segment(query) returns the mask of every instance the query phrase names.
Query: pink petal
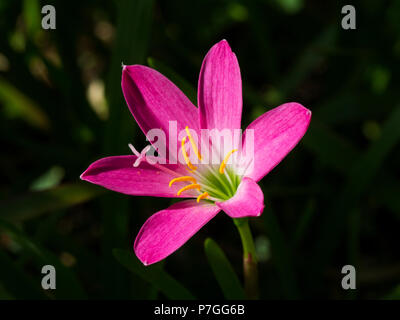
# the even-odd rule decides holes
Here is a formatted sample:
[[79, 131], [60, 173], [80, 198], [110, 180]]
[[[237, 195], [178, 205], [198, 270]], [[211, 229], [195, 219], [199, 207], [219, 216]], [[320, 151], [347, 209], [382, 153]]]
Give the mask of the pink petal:
[[149, 265], [157, 262], [165, 258], [179, 248], [199, 230], [203, 226], [217, 214], [220, 210], [217, 206], [204, 202], [198, 203], [194, 200], [187, 200], [172, 205], [167, 209], [157, 212], [148, 219], [142, 227], [137, 236], [134, 245], [134, 250], [137, 256], [144, 265]]
[[[130, 110], [141, 129], [145, 134], [152, 129], [162, 129], [166, 136], [166, 143], [168, 146], [169, 140], [169, 121], [177, 121], [177, 134], [187, 126], [197, 131], [199, 129], [198, 118], [198, 110], [182, 92], [179, 88], [178, 88], [168, 79], [157, 71], [148, 67], [137, 65], [124, 66], [122, 74], [122, 88], [124, 96]], [[178, 137], [173, 139], [175, 144]]]
[[[244, 175], [256, 181], [260, 180], [268, 173], [292, 150], [304, 135], [309, 125], [311, 118], [311, 111], [307, 109], [298, 103], [293, 102], [284, 104], [265, 113], [250, 124], [247, 129], [254, 129], [254, 165], [249, 167], [249, 171]], [[252, 141], [247, 141], [245, 132], [243, 138], [243, 149], [246, 145]]]
[[232, 218], [237, 218], [255, 216], [260, 216], [264, 208], [264, 196], [262, 191], [258, 184], [253, 180], [249, 178], [244, 177], [241, 182], [237, 190], [235, 195], [230, 199], [226, 201], [222, 202], [216, 202], [216, 205]]
[[207, 54], [203, 62], [200, 73], [198, 87], [198, 101], [200, 116], [200, 122], [201, 128], [207, 128], [211, 129], [216, 128], [220, 130], [225, 128], [232, 129], [241, 129], [242, 99], [242, 85], [239, 65], [236, 56], [231, 50], [227, 40], [223, 40], [213, 46]]
[[[142, 161], [138, 167], [132, 167], [138, 157], [133, 155], [127, 156], [117, 156], [109, 157], [98, 160], [91, 164], [85, 172], [81, 175], [81, 179], [104, 187], [114, 191], [130, 195], [154, 196], [161, 197], [177, 197], [176, 192], [186, 184], [181, 183], [174, 183], [169, 189], [169, 181], [177, 176], [173, 172], [183, 172], [184, 169], [179, 165], [165, 164], [166, 165], [157, 164], [158, 168], [144, 161]], [[194, 193], [188, 191], [178, 197], [185, 197], [194, 196]]]

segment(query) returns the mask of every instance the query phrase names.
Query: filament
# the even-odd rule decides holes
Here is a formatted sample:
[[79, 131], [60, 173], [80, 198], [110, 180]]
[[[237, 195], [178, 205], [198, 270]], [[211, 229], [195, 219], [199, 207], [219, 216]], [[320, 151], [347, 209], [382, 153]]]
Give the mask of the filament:
[[197, 200], [197, 203], [201, 202], [199, 201], [206, 198], [210, 195], [206, 192], [203, 193], [198, 196], [196, 202]]
[[239, 149], [234, 149], [229, 152], [228, 153], [225, 157], [220, 166], [219, 171], [220, 174], [224, 174], [224, 171], [227, 163], [231, 155]]
[[185, 148], [186, 137], [182, 139], [182, 149], [181, 147], [182, 153], [183, 155], [186, 163], [189, 168], [194, 171], [198, 168], [194, 166], [190, 161]]
[[192, 146], [193, 150], [194, 151], [196, 155], [199, 160], [202, 160], [201, 154], [200, 154], [198, 149], [190, 133], [188, 126], [186, 126], [185, 129], [190, 142]]
[[201, 188], [202, 187], [198, 184], [191, 184], [189, 185], [188, 185], [182, 188], [177, 192], [177, 196], [179, 196], [182, 192], [192, 189], [196, 189], [200, 190]]
[[190, 181], [194, 184], [198, 183], [197, 182], [197, 181], [194, 177], [190, 176], [184, 176], [176, 178], [175, 178], [170, 181], [169, 183], [169, 187], [171, 187], [175, 182]]

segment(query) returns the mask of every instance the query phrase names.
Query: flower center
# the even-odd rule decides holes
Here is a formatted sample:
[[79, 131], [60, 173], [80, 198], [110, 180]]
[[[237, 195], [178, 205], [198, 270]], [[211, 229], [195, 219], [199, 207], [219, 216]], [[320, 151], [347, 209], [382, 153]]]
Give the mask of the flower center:
[[183, 182], [191, 183], [178, 190], [177, 195], [189, 190], [196, 190], [198, 194], [197, 198], [197, 202], [203, 199], [208, 199], [214, 201], [228, 200], [235, 194], [241, 180], [241, 176], [235, 173], [233, 169], [227, 166], [229, 160], [233, 153], [235, 153], [238, 149], [234, 149], [228, 152], [219, 166], [207, 164], [200, 164], [202, 170], [192, 164], [185, 148], [186, 138], [188, 138], [192, 146], [192, 149], [200, 161], [203, 159], [191, 135], [188, 127], [186, 126], [187, 137], [183, 137], [181, 144], [181, 151], [189, 171], [191, 175], [183, 176], [172, 179], [169, 183], [170, 188], [174, 183]]

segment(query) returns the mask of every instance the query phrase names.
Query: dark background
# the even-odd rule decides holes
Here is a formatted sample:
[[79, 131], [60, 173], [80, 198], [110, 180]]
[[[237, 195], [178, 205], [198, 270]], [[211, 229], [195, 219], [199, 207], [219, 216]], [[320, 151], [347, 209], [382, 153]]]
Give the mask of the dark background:
[[[138, 263], [132, 249], [134, 239], [145, 219], [172, 203], [169, 199], [131, 197], [114, 193], [80, 181], [79, 176], [91, 162], [102, 157], [130, 153], [127, 143], [144, 147], [146, 139], [131, 116], [123, 98], [120, 85], [121, 63], [150, 65], [169, 77], [192, 99], [196, 97], [197, 79], [203, 57], [213, 44], [226, 38], [237, 55], [241, 67], [244, 100], [243, 127], [271, 108], [288, 101], [298, 101], [314, 112], [310, 128], [301, 142], [261, 183], [266, 199], [266, 207], [262, 217], [250, 220], [259, 255], [261, 297], [267, 299], [376, 299], [400, 297], [400, 265], [399, 242], [400, 198], [399, 170], [400, 112], [399, 70], [400, 62], [400, 1], [353, 1], [357, 15], [357, 30], [342, 30], [341, 1], [264, 0], [244, 1], [133, 0], [107, 1], [21, 1], [1, 0], [0, 9], [0, 298], [11, 299], [115, 298], [134, 299], [190, 297], [181, 285], [198, 298], [223, 298], [222, 293], [208, 263], [204, 250], [204, 238], [211, 237], [220, 245], [241, 278], [241, 243], [231, 219], [220, 213], [183, 247], [160, 264], [146, 269]], [[57, 268], [57, 290], [44, 292], [41, 288], [41, 267], [50, 263]], [[349, 263], [357, 269], [357, 290], [344, 291], [341, 286], [341, 268]], [[42, 30], [40, 9], [45, 4], [54, 4], [57, 13], [56, 30]], [[121, 265], [112, 253], [116, 247], [131, 253], [130, 270]]]

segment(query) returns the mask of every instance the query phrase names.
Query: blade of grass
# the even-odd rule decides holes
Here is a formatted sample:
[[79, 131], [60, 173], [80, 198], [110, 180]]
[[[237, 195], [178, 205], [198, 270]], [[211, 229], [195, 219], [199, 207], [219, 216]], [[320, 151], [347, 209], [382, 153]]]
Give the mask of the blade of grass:
[[244, 299], [245, 297], [244, 291], [236, 274], [234, 270], [229, 261], [222, 250], [215, 241], [210, 238], [207, 238], [204, 243], [205, 252], [209, 263], [213, 271], [215, 277], [226, 299], [231, 300]]
[[26, 96], [15, 87], [0, 76], [0, 100], [5, 108], [4, 112], [11, 118], [20, 118], [32, 126], [42, 130], [48, 130], [50, 127], [50, 121], [47, 115], [41, 110], [39, 106], [28, 97]]
[[38, 31], [40, 30], [41, 26], [41, 18], [39, 1], [37, 0], [24, 0], [23, 5], [23, 15], [28, 33], [31, 37], [35, 36]]

